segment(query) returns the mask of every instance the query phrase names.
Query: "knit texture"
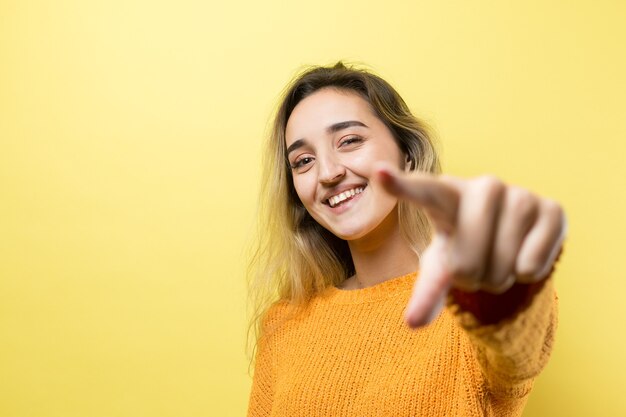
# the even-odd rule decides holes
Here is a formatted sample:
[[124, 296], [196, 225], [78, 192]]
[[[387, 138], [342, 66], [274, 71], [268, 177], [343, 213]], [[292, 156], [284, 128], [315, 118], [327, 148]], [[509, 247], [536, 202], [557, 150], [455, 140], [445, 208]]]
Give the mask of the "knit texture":
[[520, 416], [535, 378], [546, 364], [552, 348], [556, 323], [556, 298], [550, 278], [523, 308], [497, 323], [485, 325], [449, 297], [447, 307], [429, 326], [413, 331], [402, 320], [417, 274], [409, 274], [363, 289], [350, 291], [330, 288], [316, 296], [303, 310], [295, 312], [285, 303], [278, 303], [270, 309], [264, 321], [263, 334], [259, 341], [248, 417], [276, 416], [360, 416]]

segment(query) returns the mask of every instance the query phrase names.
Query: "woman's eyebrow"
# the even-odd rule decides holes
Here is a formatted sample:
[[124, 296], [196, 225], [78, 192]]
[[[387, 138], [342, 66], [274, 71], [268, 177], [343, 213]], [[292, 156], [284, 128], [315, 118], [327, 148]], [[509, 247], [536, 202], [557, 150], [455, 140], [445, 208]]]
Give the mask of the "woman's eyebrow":
[[[363, 127], [369, 127], [363, 123], [359, 121], [353, 120], [335, 123], [331, 125], [326, 128], [327, 134], [332, 134], [347, 128], [356, 126]], [[306, 145], [308, 143], [303, 139], [299, 139], [295, 141], [287, 148], [286, 153], [288, 155], [292, 152]]]
[[359, 121], [353, 120], [350, 121], [338, 122], [327, 127], [327, 133], [335, 133], [339, 131], [347, 128], [356, 126], [365, 127], [369, 127], [363, 123]]
[[292, 152], [296, 150], [301, 147], [305, 146], [306, 145], [306, 141], [303, 139], [299, 139], [295, 141], [287, 148], [286, 152], [287, 156]]

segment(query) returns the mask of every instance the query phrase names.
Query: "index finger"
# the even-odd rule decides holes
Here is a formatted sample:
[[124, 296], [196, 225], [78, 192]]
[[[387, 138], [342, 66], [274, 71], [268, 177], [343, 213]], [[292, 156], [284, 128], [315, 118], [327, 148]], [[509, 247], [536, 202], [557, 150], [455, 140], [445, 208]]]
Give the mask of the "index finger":
[[425, 209], [439, 230], [447, 232], [453, 231], [456, 222], [460, 198], [459, 192], [450, 184], [443, 181], [435, 175], [421, 172], [401, 172], [386, 164], [379, 164], [375, 169], [376, 177], [388, 192], [398, 197], [412, 201]]
[[447, 294], [451, 286], [451, 277], [446, 266], [447, 248], [447, 238], [440, 234], [436, 234], [429, 246], [423, 254], [420, 264], [420, 274], [415, 284], [413, 292], [406, 309], [405, 315], [405, 319], [408, 325], [413, 328], [427, 325], [439, 315], [445, 303]]

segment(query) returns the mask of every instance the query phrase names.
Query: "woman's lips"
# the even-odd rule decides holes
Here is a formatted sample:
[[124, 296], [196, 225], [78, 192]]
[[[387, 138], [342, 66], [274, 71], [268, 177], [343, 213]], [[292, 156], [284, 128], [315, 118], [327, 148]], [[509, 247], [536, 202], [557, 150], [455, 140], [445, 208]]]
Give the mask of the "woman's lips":
[[366, 187], [362, 187], [362, 191], [353, 195], [340, 202], [334, 206], [328, 205], [329, 209], [335, 214], [339, 214], [343, 213], [347, 211], [355, 205], [362, 197]]
[[365, 187], [363, 186], [359, 186], [349, 189], [345, 190], [342, 192], [330, 197], [331, 198], [327, 199], [328, 203], [331, 207], [335, 207], [344, 203], [350, 200], [363, 191]]

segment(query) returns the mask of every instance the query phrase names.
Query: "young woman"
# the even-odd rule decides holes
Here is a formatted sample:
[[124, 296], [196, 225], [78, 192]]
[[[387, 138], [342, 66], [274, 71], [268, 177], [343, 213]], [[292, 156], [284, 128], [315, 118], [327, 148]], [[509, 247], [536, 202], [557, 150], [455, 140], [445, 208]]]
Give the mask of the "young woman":
[[253, 263], [253, 294], [257, 302], [256, 322], [259, 333], [248, 416], [519, 416], [535, 379], [549, 358], [556, 325], [556, 298], [549, 276], [560, 252], [565, 230], [564, 213], [558, 204], [490, 177], [463, 179], [439, 175], [439, 160], [426, 127], [413, 116], [397, 92], [377, 75], [341, 65], [311, 68], [291, 82], [279, 106], [267, 147], [261, 206], [261, 238]]

